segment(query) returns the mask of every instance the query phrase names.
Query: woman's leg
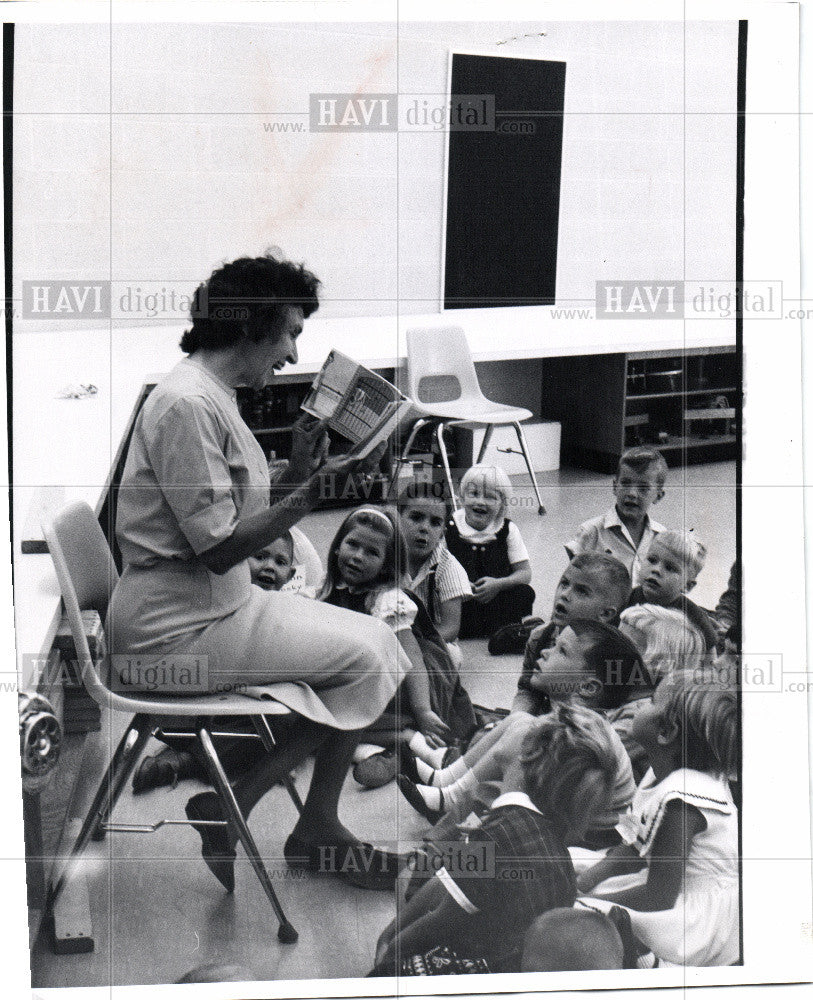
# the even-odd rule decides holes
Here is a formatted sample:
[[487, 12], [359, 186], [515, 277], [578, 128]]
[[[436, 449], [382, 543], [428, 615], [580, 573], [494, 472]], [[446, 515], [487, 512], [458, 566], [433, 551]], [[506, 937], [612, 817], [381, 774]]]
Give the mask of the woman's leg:
[[313, 774], [303, 810], [293, 832], [298, 837], [306, 842], [317, 843], [351, 843], [359, 840], [339, 821], [338, 808], [342, 788], [351, 763], [354, 750], [359, 738], [359, 732], [331, 731], [318, 750], [315, 757]]
[[319, 752], [319, 748], [330, 739], [334, 731], [305, 719], [296, 718], [296, 731], [291, 733], [290, 738], [283, 737], [280, 741], [280, 749], [275, 753], [265, 755], [255, 766], [239, 777], [232, 784], [238, 803], [246, 818], [254, 807], [274, 785], [280, 783], [284, 777], [314, 751]]

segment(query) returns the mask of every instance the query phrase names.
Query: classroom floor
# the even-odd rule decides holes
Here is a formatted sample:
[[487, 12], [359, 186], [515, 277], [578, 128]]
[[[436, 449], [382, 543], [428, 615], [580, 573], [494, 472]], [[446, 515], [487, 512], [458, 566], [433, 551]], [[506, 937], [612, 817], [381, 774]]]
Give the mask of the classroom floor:
[[[91, 844], [84, 861], [90, 895], [96, 949], [91, 954], [55, 957], [41, 939], [32, 952], [32, 983], [35, 988], [173, 983], [193, 967], [210, 963], [237, 964], [251, 971], [255, 980], [362, 977], [370, 969], [377, 936], [394, 914], [394, 893], [364, 891], [337, 880], [315, 878], [286, 869], [281, 848], [296, 816], [284, 789], [274, 788], [252, 813], [250, 823], [288, 917], [300, 932], [297, 945], [280, 945], [272, 911], [242, 851], [238, 852], [235, 893], [227, 896], [202, 863], [198, 835], [188, 827], [165, 827], [151, 835], [109, 835], [104, 843]], [[580, 522], [607, 509], [612, 503], [609, 477], [568, 469], [540, 476], [547, 515], [538, 517], [531, 490], [519, 484], [510, 516], [519, 526], [530, 553], [537, 597], [535, 613], [547, 618], [555, 585], [567, 561], [562, 546]], [[735, 553], [735, 470], [732, 462], [670, 470], [665, 499], [653, 510], [654, 518], [672, 528], [694, 528], [709, 550], [708, 560], [692, 597], [700, 605], [713, 608], [724, 588]], [[401, 798], [394, 784], [374, 791], [361, 790], [349, 777], [342, 796], [342, 819], [365, 839], [378, 843], [398, 842], [400, 851], [419, 840], [427, 825]], [[464, 642], [463, 682], [475, 702], [488, 706], [509, 705], [516, 681], [520, 657], [489, 657], [483, 641]], [[186, 799], [203, 788], [197, 782], [183, 782], [174, 790], [158, 790], [134, 799], [126, 789], [114, 814], [117, 822], [152, 823], [164, 817], [182, 818]], [[301, 524], [322, 556], [346, 510], [314, 513]], [[122, 724], [119, 718], [104, 723], [100, 751], [118, 738]], [[309, 763], [295, 775], [301, 792], [307, 790]], [[100, 770], [108, 753], [100, 752], [96, 758]]]

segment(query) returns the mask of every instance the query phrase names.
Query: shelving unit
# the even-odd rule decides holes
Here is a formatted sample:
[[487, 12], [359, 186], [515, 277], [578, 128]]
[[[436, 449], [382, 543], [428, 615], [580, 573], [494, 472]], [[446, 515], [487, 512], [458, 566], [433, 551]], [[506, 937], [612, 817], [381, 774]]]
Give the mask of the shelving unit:
[[671, 465], [735, 458], [741, 403], [737, 355], [733, 346], [663, 352], [655, 351], [546, 359], [543, 368], [541, 411], [543, 417], [558, 420], [562, 425], [562, 460], [607, 473], [614, 470], [623, 451], [640, 443], [656, 446]]

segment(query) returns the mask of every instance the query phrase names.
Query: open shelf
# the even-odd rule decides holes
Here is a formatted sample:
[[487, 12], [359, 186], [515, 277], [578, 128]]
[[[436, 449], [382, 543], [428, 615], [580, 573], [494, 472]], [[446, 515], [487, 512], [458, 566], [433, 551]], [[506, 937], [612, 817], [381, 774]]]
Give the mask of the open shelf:
[[635, 394], [629, 393], [626, 397], [628, 401], [641, 400], [647, 400], [661, 398], [673, 398], [681, 396], [700, 395], [712, 395], [738, 392], [735, 386], [726, 386], [724, 387], [710, 387], [702, 389], [695, 389], [683, 391], [674, 391], [651, 393]]
[[[734, 431], [742, 402], [740, 360], [732, 344], [698, 349], [604, 354], [544, 359], [540, 413], [543, 418], [557, 420], [562, 424], [562, 460], [602, 472], [613, 472], [624, 450], [641, 444], [662, 451], [670, 464], [735, 459], [738, 439]], [[727, 405], [719, 407], [719, 396], [725, 396]], [[666, 443], [659, 443], [662, 435], [666, 436]]]
[[281, 426], [256, 428], [251, 431], [257, 437], [275, 434], [287, 434], [291, 433], [293, 429], [293, 425], [283, 425]]
[[654, 445], [659, 451], [663, 451], [692, 448], [735, 444], [737, 439], [736, 435], [723, 435], [704, 437], [694, 435], [671, 438], [667, 443], [659, 443]]

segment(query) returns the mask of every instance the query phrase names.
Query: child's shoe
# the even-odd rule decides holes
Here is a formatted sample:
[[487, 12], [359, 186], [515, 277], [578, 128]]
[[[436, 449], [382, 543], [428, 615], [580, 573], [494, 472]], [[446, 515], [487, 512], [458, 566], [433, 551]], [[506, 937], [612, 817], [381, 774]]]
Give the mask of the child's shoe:
[[511, 623], [500, 628], [491, 635], [488, 641], [488, 650], [491, 655], [522, 654], [531, 632], [537, 627], [544, 624], [544, 620], [537, 617], [531, 617], [518, 622]]

